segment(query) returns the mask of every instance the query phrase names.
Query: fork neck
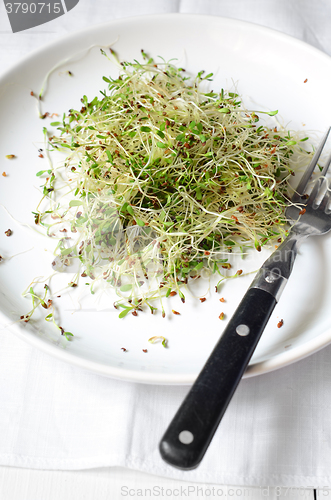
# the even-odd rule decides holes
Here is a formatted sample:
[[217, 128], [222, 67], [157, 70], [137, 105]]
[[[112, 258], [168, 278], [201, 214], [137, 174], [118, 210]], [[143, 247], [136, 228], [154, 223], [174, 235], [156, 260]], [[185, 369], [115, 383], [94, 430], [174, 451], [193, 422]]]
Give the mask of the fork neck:
[[292, 229], [287, 237], [281, 244], [264, 263], [261, 268], [273, 272], [277, 272], [279, 276], [288, 279], [291, 273], [295, 259], [297, 255], [298, 249], [301, 244], [307, 236], [307, 235], [297, 232]]
[[283, 242], [262, 265], [251, 285], [251, 288], [258, 288], [266, 291], [276, 298], [277, 302], [278, 301], [291, 273], [295, 259], [297, 255], [298, 249], [301, 243], [307, 236], [291, 230], [287, 238]]

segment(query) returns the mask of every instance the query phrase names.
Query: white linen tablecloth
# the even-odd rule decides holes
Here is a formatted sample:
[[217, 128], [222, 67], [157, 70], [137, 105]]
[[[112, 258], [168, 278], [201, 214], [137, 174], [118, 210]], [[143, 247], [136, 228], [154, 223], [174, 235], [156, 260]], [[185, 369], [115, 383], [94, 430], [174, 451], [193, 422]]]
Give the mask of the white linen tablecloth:
[[[110, 466], [123, 466], [155, 474], [191, 481], [239, 485], [270, 485], [298, 487], [325, 487], [331, 485], [331, 346], [295, 364], [272, 373], [242, 381], [199, 469], [188, 472], [181, 471], [166, 465], [160, 458], [157, 447], [159, 440], [187, 391], [188, 387], [151, 386], [111, 380], [62, 363], [31, 347], [7, 332], [0, 332], [0, 464], [29, 468], [71, 470]], [[304, 40], [331, 55], [331, 3], [326, 0], [242, 0], [97, 0], [80, 0], [79, 4], [65, 15], [47, 24], [20, 33], [12, 34], [3, 3], [0, 3], [0, 71], [4, 70], [35, 49], [68, 33], [84, 27], [116, 18], [156, 13], [180, 12], [219, 15], [250, 21], [276, 29]]]

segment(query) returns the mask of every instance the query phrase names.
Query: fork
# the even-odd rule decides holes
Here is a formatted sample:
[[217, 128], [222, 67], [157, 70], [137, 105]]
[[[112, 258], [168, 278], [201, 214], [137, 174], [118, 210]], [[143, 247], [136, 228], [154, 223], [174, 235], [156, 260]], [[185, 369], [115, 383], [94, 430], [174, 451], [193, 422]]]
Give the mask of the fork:
[[243, 298], [225, 330], [195, 382], [177, 412], [161, 440], [159, 447], [162, 458], [170, 465], [186, 470], [197, 467], [205, 453], [248, 364], [269, 319], [284, 289], [292, 270], [299, 244], [309, 236], [326, 234], [331, 228], [331, 211], [329, 207], [331, 192], [328, 188], [320, 203], [318, 201], [323, 181], [331, 162], [331, 154], [328, 159], [309, 196], [305, 195], [308, 184], [327, 140], [331, 126], [325, 134], [291, 199], [291, 204], [286, 211], [286, 216], [293, 224], [288, 236], [273, 254], [264, 262]]

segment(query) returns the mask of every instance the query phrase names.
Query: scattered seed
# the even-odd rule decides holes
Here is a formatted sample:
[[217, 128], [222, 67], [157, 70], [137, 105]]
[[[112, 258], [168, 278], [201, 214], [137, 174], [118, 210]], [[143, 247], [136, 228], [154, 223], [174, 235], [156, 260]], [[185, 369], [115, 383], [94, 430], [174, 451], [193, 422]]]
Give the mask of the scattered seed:
[[277, 327], [280, 328], [282, 327], [284, 323], [283, 319], [282, 319], [278, 322]]
[[173, 292], [170, 292], [169, 296], [172, 296], [170, 297], [177, 295], [177, 292], [175, 291], [171, 291]]
[[307, 77], [304, 81], [304, 83], [307, 83], [308, 80]]
[[6, 174], [8, 173], [4, 172], [3, 171], [2, 176], [6, 177], [8, 175]]
[[5, 235], [8, 237], [12, 235], [12, 230], [11, 229], [7, 229], [9, 230], [5, 231]]
[[177, 315], [181, 315], [180, 314], [178, 311], [172, 310], [173, 314]]
[[143, 352], [146, 353], [148, 352], [147, 349], [142, 349]]
[[242, 270], [238, 270], [236, 274], [239, 276], [244, 272]]
[[222, 320], [223, 320], [225, 315], [224, 316], [224, 312], [223, 312], [219, 315], [219, 319]]
[[16, 158], [16, 156], [12, 154], [8, 155], [6, 155], [7, 160], [8, 159], [12, 159]]
[[225, 302], [225, 299], [223, 297], [218, 300], [223, 303]]
[[123, 347], [121, 348], [123, 352], [127, 352], [127, 349]]
[[132, 313], [133, 316], [138, 316], [138, 314], [136, 310], [135, 309]]
[[306, 213], [306, 209], [302, 209], [299, 213], [299, 215], [302, 215]]
[[204, 298], [200, 298], [200, 302], [202, 303], [206, 301], [208, 299]]

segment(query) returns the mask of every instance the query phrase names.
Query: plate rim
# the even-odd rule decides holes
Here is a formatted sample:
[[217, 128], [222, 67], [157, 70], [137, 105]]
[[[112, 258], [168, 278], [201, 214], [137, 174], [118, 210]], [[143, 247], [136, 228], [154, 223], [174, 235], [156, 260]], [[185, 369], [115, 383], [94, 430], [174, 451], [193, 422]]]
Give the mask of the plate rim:
[[276, 29], [265, 26], [249, 21], [222, 16], [215, 16], [207, 14], [185, 13], [168, 13], [164, 14], [147, 14], [126, 17], [112, 20], [102, 23], [98, 23], [92, 26], [79, 29], [71, 33], [62, 34], [57, 38], [48, 42], [44, 45], [35, 49], [28, 55], [24, 55], [18, 59], [15, 63], [3, 72], [0, 72], [0, 85], [2, 79], [8, 76], [18, 66], [22, 64], [27, 63], [29, 59], [32, 59], [40, 53], [46, 52], [48, 49], [59, 43], [67, 41], [81, 34], [91, 32], [98, 28], [102, 29], [110, 25], [119, 25], [123, 23], [134, 23], [137, 19], [152, 20], [152, 19], [159, 20], [167, 18], [180, 18], [195, 19], [199, 18], [208, 19], [212, 22], [224, 22], [253, 28], [266, 33], [272, 34], [276, 37], [286, 39], [297, 45], [302, 46], [330, 62], [331, 56], [314, 46], [300, 39]]
[[[124, 381], [152, 385], [189, 385], [193, 384], [199, 373], [178, 374], [168, 374], [160, 372], [152, 373], [139, 370], [133, 370], [108, 365], [104, 363], [91, 361], [73, 354], [61, 347], [44, 341], [41, 336], [22, 331], [18, 324], [14, 324], [4, 328], [33, 347], [58, 360], [99, 375]], [[248, 366], [243, 377], [245, 379], [269, 373], [288, 366], [309, 356], [319, 351], [331, 343], [331, 327], [316, 338], [320, 341], [312, 339], [294, 349], [297, 355], [293, 360], [293, 352], [289, 351], [281, 353], [268, 360], [259, 362]], [[0, 320], [3, 316], [0, 311]]]
[[[168, 13], [166, 14], [154, 14], [134, 16], [116, 19], [86, 27], [67, 34], [60, 33], [59, 37], [32, 51], [29, 55], [20, 57], [15, 63], [0, 74], [0, 88], [6, 79], [10, 77], [21, 65], [25, 65], [35, 58], [53, 48], [64, 43], [70, 43], [71, 39], [78, 38], [84, 34], [117, 26], [135, 24], [141, 20], [152, 22], [164, 22], [168, 19], [195, 20], [199, 18], [218, 24], [224, 23], [251, 29], [256, 32], [265, 33], [274, 37], [303, 48], [310, 53], [323, 59], [330, 65], [331, 57], [320, 49], [304, 41], [275, 29], [251, 22], [222, 16], [215, 16], [202, 14]], [[24, 331], [24, 327], [18, 324], [3, 327], [10, 332], [30, 345], [59, 360], [89, 371], [101, 375], [124, 381], [157, 385], [191, 385], [199, 374], [195, 373], [183, 374], [179, 373], [147, 372], [139, 370], [113, 366], [100, 362], [95, 362], [79, 356], [51, 343], [46, 342], [41, 336]], [[260, 361], [248, 366], [243, 378], [247, 378], [271, 372], [303, 359], [325, 347], [331, 342], [331, 327], [318, 336], [289, 351], [280, 353], [268, 360]], [[0, 320], [5, 324], [8, 319], [0, 310]]]

